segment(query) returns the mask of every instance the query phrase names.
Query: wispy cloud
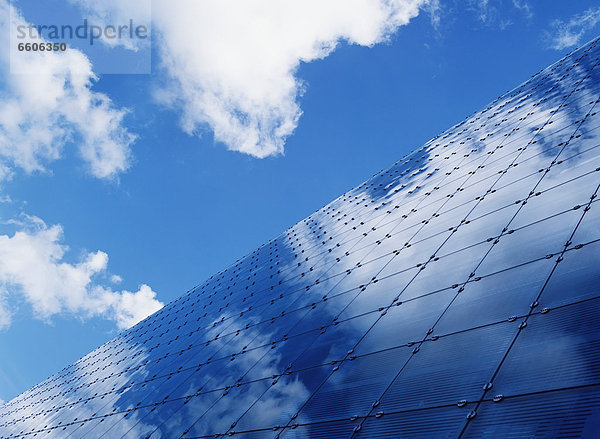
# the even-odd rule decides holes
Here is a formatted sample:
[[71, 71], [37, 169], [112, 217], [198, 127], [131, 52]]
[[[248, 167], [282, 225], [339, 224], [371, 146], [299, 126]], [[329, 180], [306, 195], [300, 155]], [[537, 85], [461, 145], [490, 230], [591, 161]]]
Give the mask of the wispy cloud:
[[430, 0], [424, 7], [425, 11], [429, 14], [432, 27], [436, 30], [438, 30], [441, 23], [442, 8], [439, 0]]
[[531, 19], [533, 16], [533, 9], [529, 2], [525, 0], [513, 0], [512, 2], [514, 7], [523, 13], [527, 19]]
[[496, 14], [496, 7], [490, 4], [490, 0], [470, 0], [470, 2], [477, 11], [479, 20], [484, 23], [488, 23], [492, 21]]
[[[104, 94], [92, 91], [93, 84], [97, 79], [87, 58], [82, 52], [72, 49], [61, 52], [17, 52], [11, 43], [12, 57], [8, 50], [0, 50], [0, 79], [3, 85], [0, 91], [0, 180], [10, 177], [16, 167], [21, 168], [27, 172], [45, 171], [47, 164], [60, 158], [66, 145], [70, 143], [75, 144], [91, 175], [100, 178], [112, 178], [128, 168], [130, 160], [130, 146], [136, 138], [122, 125], [126, 110], [115, 107], [109, 97]], [[5, 0], [0, 0], [0, 28], [5, 35], [9, 34], [12, 21], [13, 28], [27, 24], [23, 17]], [[11, 74], [11, 67], [13, 72], [28, 72], [19, 74]]]
[[522, 17], [530, 20], [533, 16], [533, 9], [530, 3], [526, 0], [469, 0], [468, 5], [477, 15], [478, 20], [486, 26], [497, 27], [503, 30], [512, 25], [515, 18]]
[[13, 296], [21, 296], [31, 307], [36, 318], [47, 319], [59, 313], [72, 313], [82, 317], [100, 316], [112, 320], [122, 329], [133, 325], [164, 306], [156, 298], [156, 294], [148, 285], [142, 285], [134, 292], [124, 290], [116, 291], [101, 284], [97, 278], [107, 277], [108, 256], [105, 252], [99, 251], [87, 253], [76, 263], [69, 263], [64, 259], [68, 248], [62, 243], [63, 231], [60, 225], [47, 226], [40, 218], [24, 215], [20, 222], [20, 229], [12, 235], [0, 235], [0, 329], [10, 326], [12, 311], [9, 304]]
[[580, 43], [585, 34], [597, 26], [600, 21], [600, 7], [588, 9], [580, 14], [576, 14], [566, 21], [560, 19], [554, 20], [551, 24], [551, 29], [545, 33], [550, 48], [557, 50], [562, 50], [576, 46]]
[[[129, 23], [130, 19], [136, 26], [143, 25], [150, 29], [151, 27], [151, 8], [152, 0], [68, 0], [70, 3], [78, 5], [84, 17], [88, 19], [90, 23], [100, 24], [105, 28], [110, 25], [113, 26], [117, 23]], [[107, 38], [103, 34], [100, 41], [111, 48], [119, 46], [123, 47], [134, 52], [146, 47], [150, 44], [151, 39], [111, 38]]]

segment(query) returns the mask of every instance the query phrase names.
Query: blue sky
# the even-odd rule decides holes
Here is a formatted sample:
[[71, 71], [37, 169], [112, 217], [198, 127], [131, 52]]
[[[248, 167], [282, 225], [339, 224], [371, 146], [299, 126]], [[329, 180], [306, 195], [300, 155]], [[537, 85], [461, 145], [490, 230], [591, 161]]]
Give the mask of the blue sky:
[[[600, 8], [591, 1], [565, 2], [528, 0], [398, 1], [398, 7], [362, 33], [354, 21], [365, 13], [331, 9], [331, 23], [325, 19], [316, 28], [298, 28], [289, 45], [268, 38], [259, 50], [251, 34], [228, 32], [229, 39], [209, 39], [211, 30], [176, 35], [175, 28], [182, 16], [153, 4], [152, 74], [100, 74], [97, 79], [54, 103], [44, 103], [44, 87], [30, 97], [28, 81], [43, 81], [36, 75], [10, 75], [4, 54], [0, 90], [5, 107], [0, 107], [0, 177], [0, 258], [0, 399], [8, 400], [97, 347], [160, 303], [167, 303], [417, 147], [596, 35], [600, 27]], [[25, 22], [61, 22], [91, 15], [93, 3], [85, 0], [49, 1], [43, 7], [36, 1], [13, 1]], [[23, 120], [52, 134], [35, 143], [31, 140], [39, 131], [22, 131], [10, 125], [15, 109], [26, 107], [20, 103], [39, 103], [40, 114], [28, 107]], [[219, 118], [225, 109], [249, 123], [242, 130]], [[94, 70], [93, 55], [81, 44], [81, 54], [63, 65], [85, 66], [86, 54]], [[219, 24], [235, 23], [236, 15], [216, 9], [214, 20]], [[208, 62], [190, 67], [177, 51]], [[227, 54], [225, 64], [209, 63], [212, 51]], [[252, 12], [266, 21], [277, 15], [260, 7]], [[337, 47], [312, 52], [314, 44], [338, 42]], [[229, 49], [243, 39], [249, 41], [241, 54]], [[90, 97], [96, 106], [82, 111], [76, 106]], [[57, 69], [47, 81], [58, 81], [64, 69]], [[300, 88], [285, 81], [291, 77], [303, 81]], [[108, 11], [113, 19], [130, 11]], [[319, 9], [302, 11], [309, 20]], [[257, 142], [243, 142], [257, 133]], [[280, 73], [261, 76], [266, 69]]]

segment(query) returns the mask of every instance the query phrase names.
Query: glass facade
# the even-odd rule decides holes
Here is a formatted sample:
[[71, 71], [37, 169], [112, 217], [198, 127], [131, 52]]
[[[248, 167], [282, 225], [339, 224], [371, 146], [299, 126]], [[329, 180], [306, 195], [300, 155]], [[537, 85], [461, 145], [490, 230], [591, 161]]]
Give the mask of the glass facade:
[[600, 430], [600, 208], [598, 195], [600, 178], [600, 50], [597, 39], [544, 70], [356, 188], [348, 192], [137, 325], [0, 408], [0, 438], [193, 438], [216, 437], [264, 438], [365, 438], [598, 437]]

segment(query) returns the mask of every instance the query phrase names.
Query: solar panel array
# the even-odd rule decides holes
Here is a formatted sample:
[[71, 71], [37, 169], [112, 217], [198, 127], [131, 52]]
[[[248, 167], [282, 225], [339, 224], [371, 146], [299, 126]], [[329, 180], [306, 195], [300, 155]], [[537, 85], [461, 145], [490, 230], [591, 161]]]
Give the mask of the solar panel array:
[[277, 438], [366, 438], [597, 437], [600, 427], [600, 212], [597, 198], [600, 180], [600, 49], [597, 39], [544, 70], [385, 170], [326, 206], [153, 315], [0, 408], [1, 438], [201, 438], [208, 437]]

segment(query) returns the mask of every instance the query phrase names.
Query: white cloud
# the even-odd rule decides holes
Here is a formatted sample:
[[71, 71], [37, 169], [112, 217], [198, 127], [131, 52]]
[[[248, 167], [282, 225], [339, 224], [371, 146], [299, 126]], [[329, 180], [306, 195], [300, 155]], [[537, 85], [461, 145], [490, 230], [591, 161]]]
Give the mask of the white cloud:
[[525, 0], [513, 0], [513, 6], [522, 12], [525, 16], [525, 17], [529, 19], [533, 17], [533, 9], [529, 2]]
[[4, 299], [0, 299], [0, 329], [6, 328], [6, 327], [10, 326], [11, 322], [11, 316], [7, 306]]
[[[163, 87], [156, 94], [159, 101], [181, 113], [181, 126], [189, 135], [199, 135], [208, 127], [216, 140], [225, 144], [228, 148], [260, 158], [283, 153], [285, 140], [296, 128], [302, 113], [297, 101], [304, 89], [304, 82], [295, 76], [300, 62], [308, 62], [324, 58], [330, 54], [341, 41], [368, 47], [385, 41], [401, 26], [417, 15], [420, 7], [437, 4], [437, 0], [214, 0], [153, 1], [152, 8], [154, 35], [158, 35], [160, 67], [165, 74]], [[107, 17], [107, 7], [103, 3], [86, 0], [71, 0], [80, 4], [86, 13], [96, 10], [99, 16]], [[120, 2], [111, 2], [115, 17], [121, 17], [137, 0], [130, 0], [122, 7]]]
[[[104, 0], [100, 2], [96, 0], [69, 0], [70, 3], [77, 4], [80, 8], [84, 15], [91, 23], [105, 27], [108, 25], [116, 26], [122, 24], [129, 24], [130, 20], [137, 26], [144, 25], [147, 29], [151, 29], [151, 0]], [[139, 38], [106, 38], [102, 34], [101, 41], [110, 47], [121, 46], [133, 51], [137, 51], [141, 48], [146, 47], [150, 44], [150, 38], [141, 39]]]
[[[0, 90], [0, 180], [9, 177], [16, 166], [28, 172], [44, 171], [47, 164], [62, 157], [64, 146], [71, 142], [78, 146], [79, 152], [92, 175], [99, 178], [111, 178], [128, 168], [130, 157], [130, 146], [136, 137], [121, 125], [127, 110], [115, 108], [110, 99], [106, 95], [90, 90], [96, 79], [88, 58], [80, 51], [69, 49], [64, 52], [18, 52], [16, 41], [11, 41], [10, 50], [0, 50], [0, 76], [3, 86]], [[0, 0], [0, 30], [16, 39], [9, 27], [28, 23], [4, 0]]]
[[576, 46], [580, 43], [586, 32], [592, 30], [600, 21], [600, 7], [588, 9], [582, 13], [572, 16], [569, 20], [565, 21], [560, 19], [554, 20], [551, 25], [552, 30], [547, 32], [546, 36], [552, 49], [561, 50]]
[[529, 2], [525, 0], [469, 0], [467, 4], [469, 8], [473, 10], [477, 15], [477, 19], [487, 26], [496, 27], [502, 30], [506, 29], [513, 24], [514, 12], [517, 11], [527, 19], [533, 18], [533, 9]]
[[147, 285], [142, 285], [136, 292], [116, 291], [95, 282], [96, 275], [107, 273], [108, 255], [101, 251], [89, 253], [78, 263], [72, 264], [63, 260], [68, 247], [61, 244], [63, 229], [58, 225], [48, 226], [39, 218], [24, 215], [24, 227], [12, 236], [0, 235], [0, 300], [0, 328], [10, 325], [10, 311], [6, 304], [7, 299], [15, 295], [21, 295], [31, 306], [36, 317], [46, 319], [63, 312], [76, 313], [83, 317], [101, 316], [115, 321], [118, 327], [123, 329], [131, 326], [162, 307], [162, 303], [157, 300], [155, 292]]
[[486, 23], [492, 20], [492, 19], [496, 14], [496, 8], [490, 5], [489, 6], [490, 0], [471, 0], [470, 3], [477, 9], [478, 17], [482, 22]]
[[266, 0], [210, 0], [199, 2], [195, 0], [179, 0], [172, 2], [156, 2], [153, 9], [154, 23], [160, 35], [159, 44], [161, 63], [168, 78], [160, 96], [163, 102], [182, 111], [182, 127], [188, 134], [198, 134], [206, 124], [212, 129], [216, 140], [224, 143], [228, 148], [262, 158], [284, 152], [284, 140], [296, 129], [301, 112], [297, 100], [303, 90], [303, 82], [295, 76], [299, 64], [324, 58], [332, 52], [340, 41], [367, 46], [384, 41], [400, 26], [408, 23], [426, 2], [422, 0], [300, 0], [283, 2]]
[[101, 289], [103, 301], [107, 304], [110, 311], [119, 328], [129, 328], [160, 309], [164, 306], [161, 302], [156, 300], [156, 293], [148, 285], [144, 284], [139, 287], [137, 292], [122, 291], [118, 292], [114, 292], [109, 289]]
[[429, 14], [432, 27], [436, 30], [438, 30], [441, 22], [442, 8], [439, 0], [429, 0], [423, 7], [425, 11]]
[[[91, 90], [96, 79], [88, 58], [80, 51], [69, 49], [64, 52], [16, 52], [16, 41], [11, 41], [10, 50], [0, 50], [0, 181], [10, 177], [17, 167], [27, 172], [46, 171], [46, 166], [63, 155], [63, 149], [70, 144], [76, 145], [91, 174], [99, 178], [112, 178], [128, 168], [130, 160], [130, 146], [136, 138], [122, 126], [126, 110], [117, 108], [106, 95]], [[98, 282], [98, 277], [118, 284], [122, 279], [117, 275], [109, 275], [107, 271], [108, 255], [101, 251], [87, 253], [78, 263], [69, 263], [65, 259], [67, 248], [62, 242], [62, 229], [59, 225], [47, 226], [40, 218], [24, 215], [19, 219], [10, 219], [4, 223], [15, 226], [18, 231], [12, 235], [0, 235], [0, 329], [10, 326], [16, 295], [31, 306], [35, 317], [45, 320], [59, 313], [75, 313], [83, 318], [97, 316], [113, 320], [120, 329], [131, 326], [162, 307], [153, 290], [148, 285], [141, 285], [137, 291], [114, 290]], [[6, 0], [0, 0], [0, 28], [14, 40], [16, 26], [28, 24]], [[0, 202], [11, 203], [9, 195], [1, 195]]]

